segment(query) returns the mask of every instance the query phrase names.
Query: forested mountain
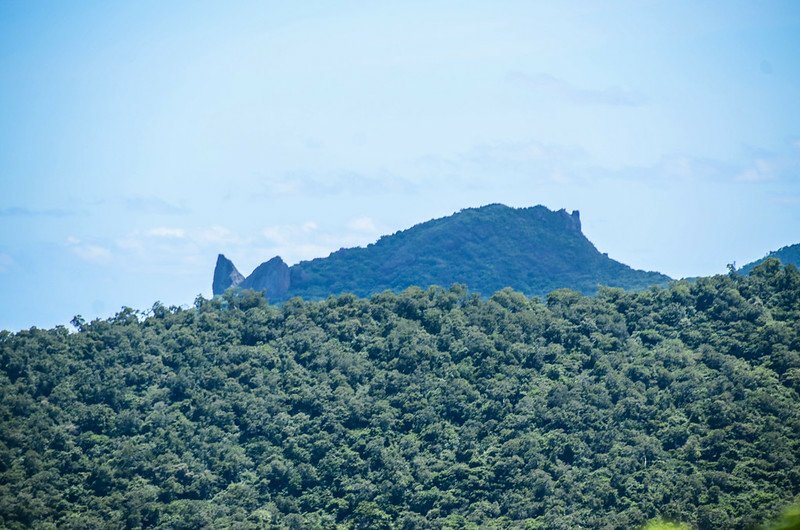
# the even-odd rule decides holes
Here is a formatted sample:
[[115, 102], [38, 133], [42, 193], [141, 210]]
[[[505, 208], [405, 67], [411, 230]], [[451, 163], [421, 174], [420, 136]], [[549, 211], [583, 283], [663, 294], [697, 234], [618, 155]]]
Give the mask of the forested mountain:
[[342, 249], [327, 257], [301, 262], [289, 268], [278, 256], [261, 265], [245, 279], [228, 259], [220, 254], [214, 276], [213, 293], [220, 294], [233, 285], [263, 291], [270, 301], [282, 301], [294, 296], [319, 300], [332, 294], [351, 293], [365, 297], [386, 290], [401, 291], [410, 286], [465, 284], [474, 292], [489, 295], [505, 287], [511, 287], [527, 295], [544, 295], [557, 288], [571, 288], [586, 294], [596, 293], [598, 285], [636, 289], [667, 283], [670, 279], [663, 274], [635, 270], [600, 253], [582, 233], [578, 212], [552, 211], [542, 206], [517, 209], [498, 204], [463, 210], [451, 216], [426, 222], [382, 238], [366, 247]]
[[0, 334], [0, 528], [289, 528], [318, 529], [635, 528], [658, 516], [706, 529], [744, 529], [769, 519], [800, 492], [800, 271], [769, 259], [746, 276], [730, 274], [636, 292], [604, 288], [591, 298], [570, 290], [556, 290], [543, 301], [505, 288], [486, 299], [457, 286], [378, 293], [367, 300], [347, 294], [312, 303], [294, 299], [275, 307], [254, 291], [230, 291], [210, 301], [199, 297], [191, 310], [157, 304], [145, 316], [127, 308], [109, 320], [73, 320], [78, 332], [59, 327]]
[[781, 248], [768, 254], [763, 258], [750, 263], [741, 267], [741, 274], [748, 274], [753, 268], [766, 260], [770, 258], [775, 258], [781, 261], [785, 265], [791, 264], [796, 266], [800, 266], [800, 243], [792, 245], [789, 245]]

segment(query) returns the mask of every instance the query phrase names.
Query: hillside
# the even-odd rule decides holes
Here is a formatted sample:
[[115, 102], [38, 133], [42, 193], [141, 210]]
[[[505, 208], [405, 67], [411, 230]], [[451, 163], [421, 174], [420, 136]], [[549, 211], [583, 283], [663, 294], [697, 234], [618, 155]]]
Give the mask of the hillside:
[[[467, 285], [471, 291], [487, 295], [508, 286], [527, 295], [542, 296], [557, 288], [571, 288], [586, 294], [594, 293], [599, 285], [636, 289], [665, 284], [671, 279], [662, 274], [635, 270], [600, 253], [582, 233], [578, 212], [551, 211], [542, 206], [517, 209], [498, 204], [463, 210], [451, 216], [426, 222], [382, 238], [366, 247], [339, 250], [327, 257], [301, 262], [289, 268], [278, 256], [261, 265], [246, 279], [238, 280], [239, 274], [228, 259], [220, 255], [215, 273], [214, 294], [221, 294], [227, 287], [236, 286], [264, 291], [270, 301], [282, 301], [294, 296], [319, 300], [332, 294], [349, 293], [366, 296], [387, 290], [398, 292], [410, 286], [450, 285], [456, 283]], [[230, 277], [231, 271], [236, 271], [230, 282], [216, 282], [217, 277]]]
[[544, 301], [505, 289], [485, 299], [459, 286], [380, 293], [369, 300], [347, 295], [312, 303], [296, 299], [275, 307], [254, 291], [230, 291], [209, 301], [199, 297], [191, 310], [156, 304], [146, 316], [126, 308], [109, 320], [75, 321], [75, 334], [62, 327], [0, 334], [0, 528], [32, 528], [449, 529], [519, 529], [636, 528], [658, 516], [687, 523], [700, 530], [749, 528], [772, 517], [800, 491], [800, 272], [770, 259], [747, 275], [716, 276], [639, 292], [603, 288], [592, 298], [567, 289], [553, 292]]
[[747, 274], [755, 267], [770, 258], [775, 258], [785, 265], [791, 264], [800, 267], [800, 243], [792, 245], [789, 245], [768, 253], [765, 257], [750, 263], [741, 267], [740, 272], [743, 274]]

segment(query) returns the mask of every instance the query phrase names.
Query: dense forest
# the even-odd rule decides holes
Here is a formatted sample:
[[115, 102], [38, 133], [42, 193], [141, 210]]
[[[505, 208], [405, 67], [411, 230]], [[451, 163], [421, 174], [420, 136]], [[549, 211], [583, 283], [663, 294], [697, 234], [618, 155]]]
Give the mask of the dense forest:
[[542, 298], [531, 298], [506, 288], [485, 299], [459, 285], [381, 293], [366, 299], [346, 294], [311, 303], [295, 298], [277, 307], [253, 291], [232, 291], [210, 300], [199, 297], [190, 310], [156, 304], [145, 314], [126, 308], [107, 321], [74, 319], [76, 333], [64, 327], [0, 333], [0, 526], [6, 528], [288, 528], [292, 529], [637, 528], [659, 518], [701, 529], [753, 528], [774, 517], [800, 493], [800, 271], [771, 259], [745, 274], [721, 275], [633, 293], [606, 287], [590, 298], [570, 290], [557, 290]]

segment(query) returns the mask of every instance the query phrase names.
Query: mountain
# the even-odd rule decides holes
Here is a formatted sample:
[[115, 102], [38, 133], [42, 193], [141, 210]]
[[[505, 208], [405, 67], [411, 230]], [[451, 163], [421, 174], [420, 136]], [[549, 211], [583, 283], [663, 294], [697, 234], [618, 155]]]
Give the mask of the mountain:
[[367, 296], [387, 290], [400, 291], [410, 286], [465, 284], [474, 292], [489, 295], [505, 287], [511, 287], [525, 294], [540, 296], [559, 288], [571, 288], [585, 294], [592, 294], [601, 285], [637, 290], [669, 282], [670, 278], [660, 273], [635, 270], [600, 253], [581, 231], [579, 212], [552, 211], [543, 206], [512, 208], [498, 203], [477, 208], [465, 209], [453, 215], [423, 223], [380, 239], [365, 247], [342, 249], [322, 258], [301, 262], [290, 267], [278, 256], [259, 266], [250, 276], [238, 283], [216, 282], [217, 277], [229, 278], [232, 263], [220, 254], [214, 276], [214, 294], [221, 294], [227, 287], [236, 286], [263, 291], [271, 301], [282, 301], [294, 296], [319, 300], [330, 295], [350, 292], [360, 296]]
[[791, 264], [800, 267], [800, 243], [792, 245], [789, 245], [781, 248], [768, 254], [765, 257], [745, 265], [739, 270], [740, 273], [747, 274], [756, 266], [770, 258], [776, 258], [782, 262], [785, 266]]

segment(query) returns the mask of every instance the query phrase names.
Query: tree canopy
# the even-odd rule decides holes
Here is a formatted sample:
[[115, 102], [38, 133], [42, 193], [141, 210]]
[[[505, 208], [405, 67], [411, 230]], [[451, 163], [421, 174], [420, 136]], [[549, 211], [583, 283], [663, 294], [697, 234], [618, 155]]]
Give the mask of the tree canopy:
[[317, 528], [321, 529], [632, 528], [658, 518], [702, 529], [749, 528], [774, 517], [800, 493], [800, 271], [769, 259], [746, 276], [733, 273], [633, 293], [605, 287], [592, 297], [560, 289], [539, 300], [505, 288], [486, 300], [459, 285], [381, 293], [366, 299], [346, 294], [311, 303], [294, 298], [279, 306], [268, 305], [261, 294], [242, 290], [209, 300], [199, 297], [191, 310], [156, 304], [146, 315], [127, 308], [106, 321], [75, 319], [76, 333], [64, 327], [0, 333], [0, 522], [3, 528]]

